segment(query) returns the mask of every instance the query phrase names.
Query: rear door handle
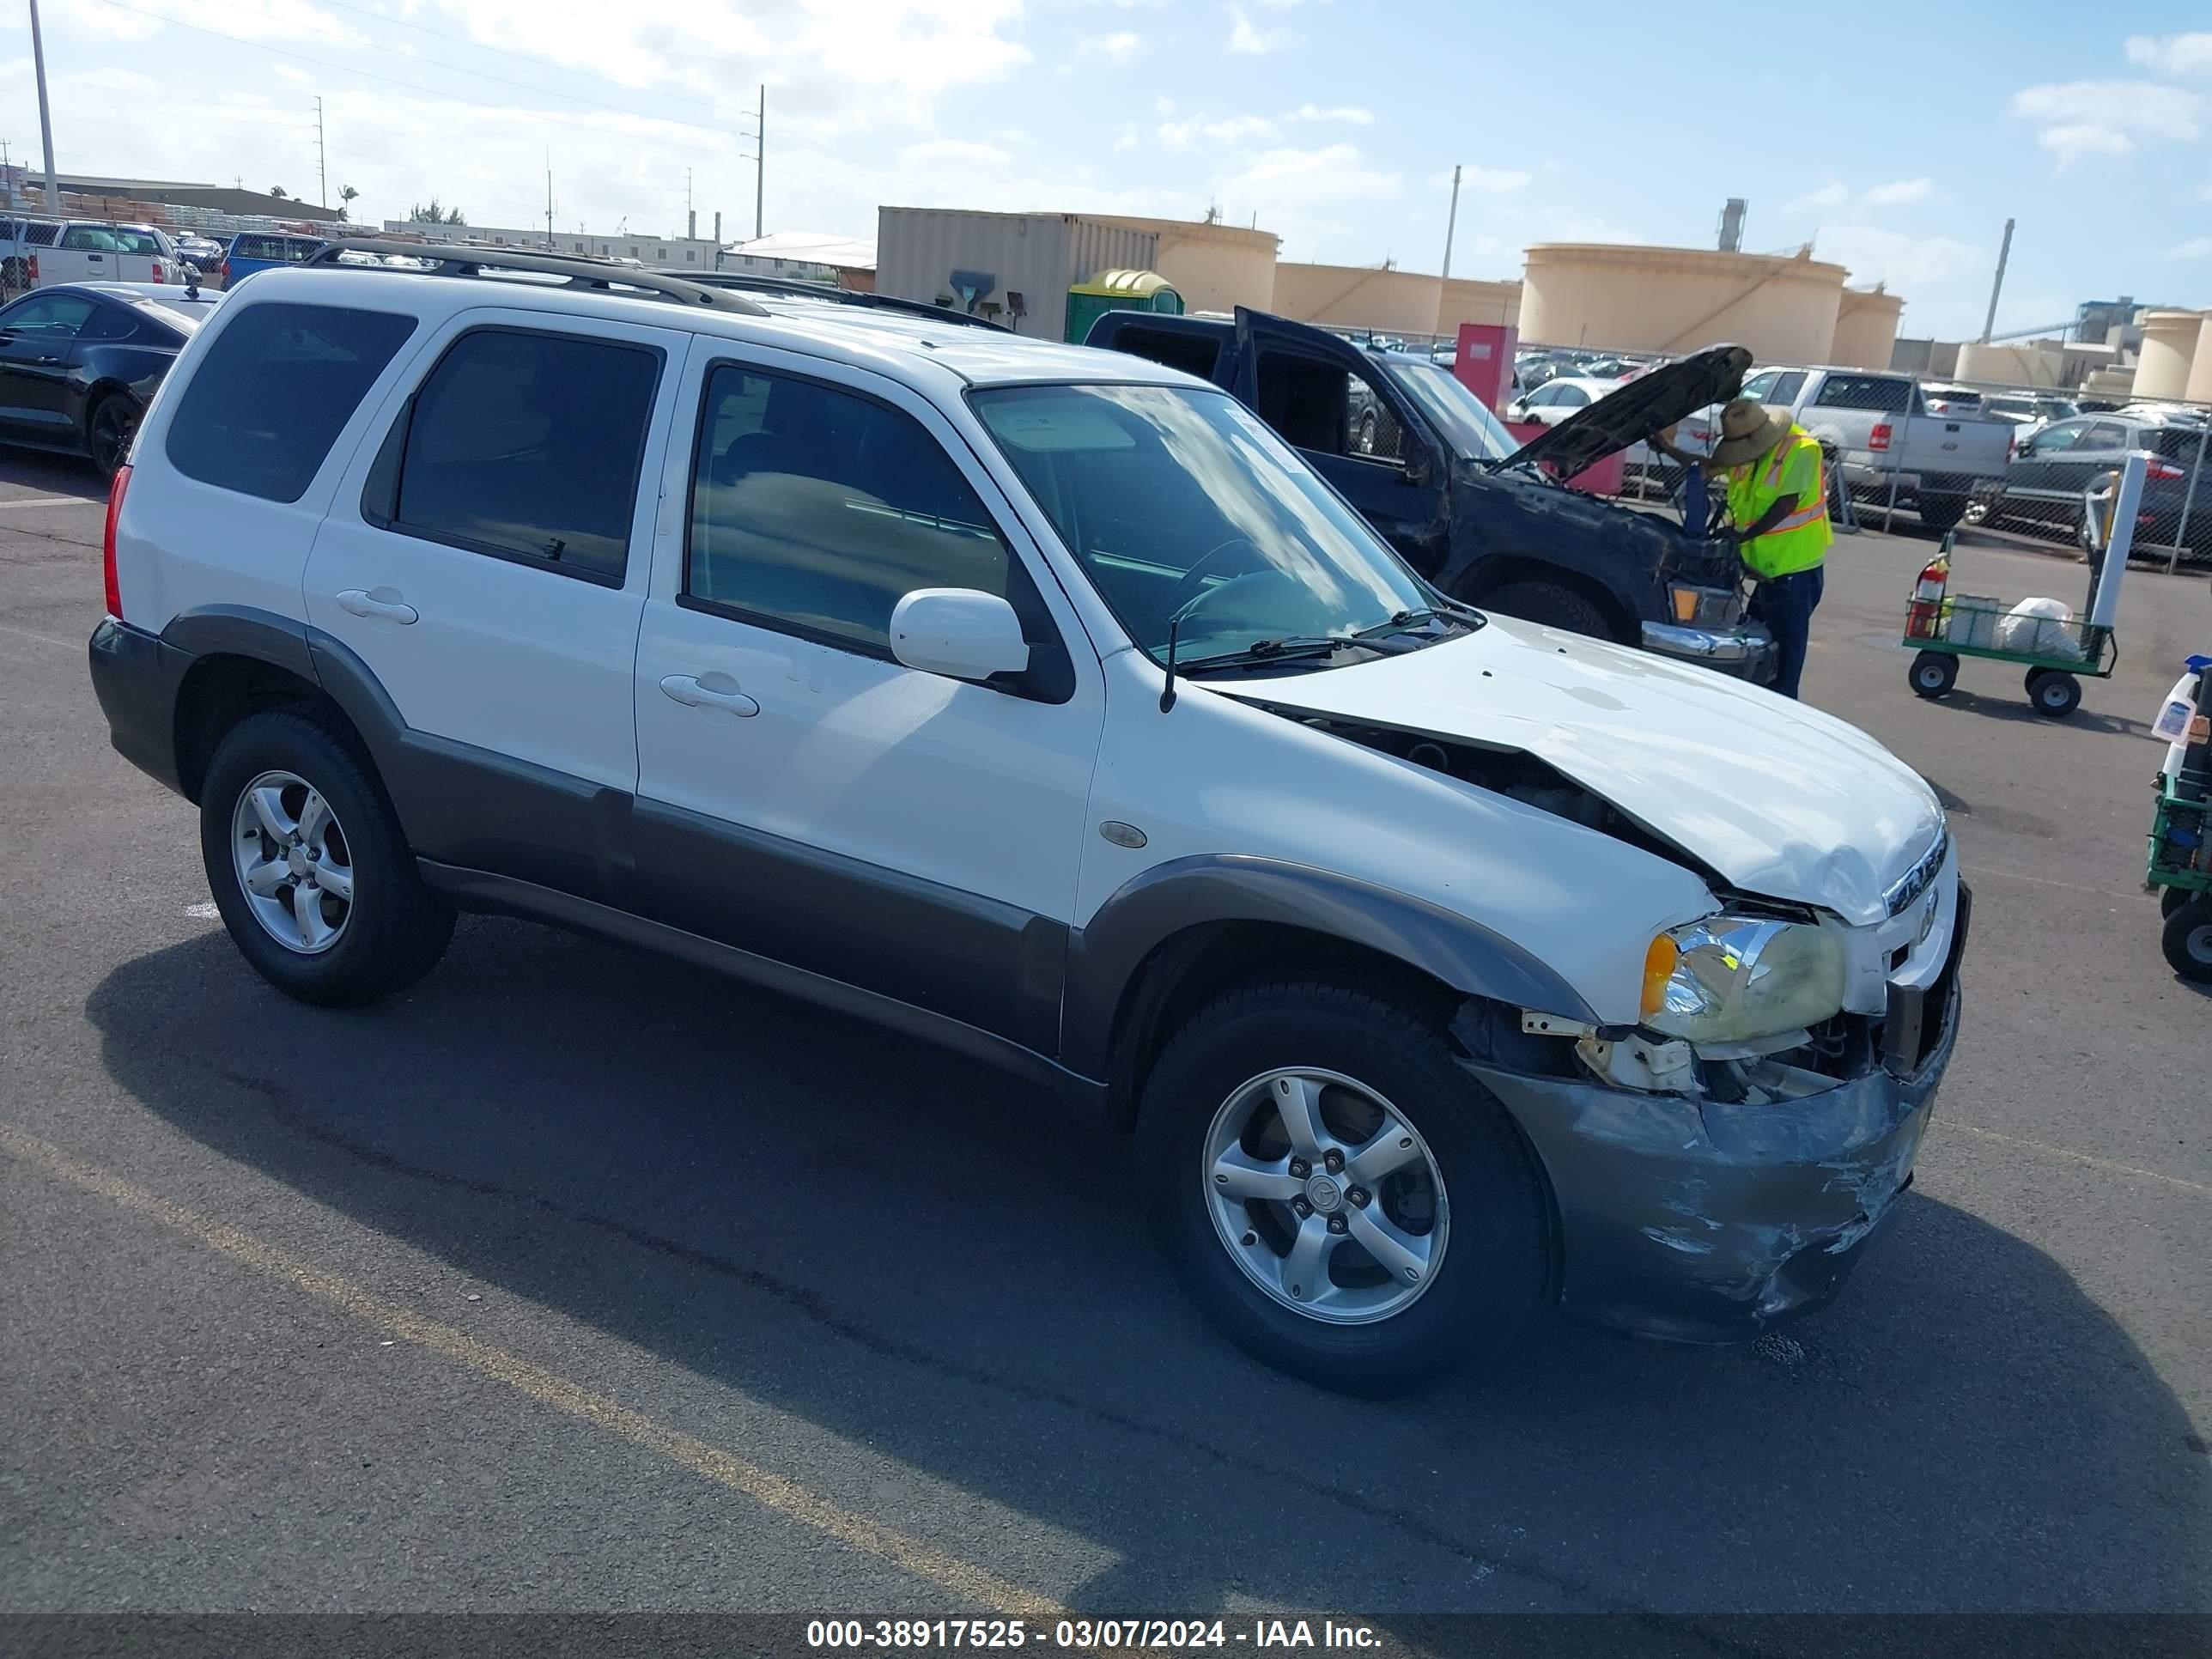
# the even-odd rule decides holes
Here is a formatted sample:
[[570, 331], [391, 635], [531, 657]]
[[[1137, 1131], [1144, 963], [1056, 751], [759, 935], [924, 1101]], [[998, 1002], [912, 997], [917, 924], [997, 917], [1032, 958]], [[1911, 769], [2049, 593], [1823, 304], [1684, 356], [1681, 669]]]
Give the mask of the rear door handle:
[[379, 589], [376, 593], [357, 589], [342, 591], [335, 597], [342, 608], [357, 617], [389, 620], [404, 625], [413, 624], [419, 620], [419, 612], [413, 607], [399, 601], [396, 595], [388, 599], [378, 595], [392, 592], [391, 589]]
[[671, 675], [659, 680], [660, 689], [672, 699], [685, 706], [720, 710], [741, 717], [750, 717], [760, 712], [757, 702], [740, 691], [730, 677], [716, 672], [702, 678], [686, 675]]

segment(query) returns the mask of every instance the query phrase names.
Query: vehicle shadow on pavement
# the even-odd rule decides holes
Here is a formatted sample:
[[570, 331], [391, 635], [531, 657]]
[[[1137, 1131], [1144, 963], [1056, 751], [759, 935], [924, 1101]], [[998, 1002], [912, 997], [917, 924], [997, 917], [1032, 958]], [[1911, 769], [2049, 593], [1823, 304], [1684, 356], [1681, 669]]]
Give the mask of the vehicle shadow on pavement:
[[[2212, 1462], [2150, 1361], [2055, 1261], [1994, 1225], [1914, 1194], [1834, 1308], [1756, 1348], [1683, 1349], [1629, 1341], [1550, 1316], [1495, 1375], [1407, 1401], [1342, 1400], [1266, 1371], [1222, 1342], [1180, 1297], [1139, 1223], [1126, 1142], [1070, 1124], [1045, 1097], [931, 1048], [670, 963], [516, 923], [465, 919], [441, 969], [392, 1005], [345, 1014], [295, 1006], [254, 979], [219, 930], [118, 967], [88, 1000], [109, 1074], [157, 1116], [220, 1155], [454, 1269], [378, 1290], [465, 1328], [472, 1287], [527, 1301], [634, 1345], [713, 1385], [696, 1418], [802, 1483], [823, 1476], [745, 1443], [751, 1400], [838, 1436], [822, 1466], [846, 1492], [896, 1489], [894, 1525], [963, 1525], [939, 1545], [1097, 1616], [1230, 1616], [1254, 1604], [1371, 1613], [1498, 1610], [2184, 1610], [2212, 1601]], [[832, 1611], [733, 1571], [732, 1603]]]
[[1933, 721], [1953, 711], [2014, 723], [2145, 737], [2148, 736], [2149, 723], [2136, 718], [2101, 714], [2083, 704], [2058, 720], [2039, 714], [2027, 702], [2025, 690], [2015, 684], [2009, 694], [1954, 689], [1941, 699], [1929, 700], [1926, 718]]
[[68, 495], [90, 501], [106, 501], [109, 487], [89, 461], [76, 458], [12, 449], [0, 452], [0, 485], [15, 485], [46, 495]]

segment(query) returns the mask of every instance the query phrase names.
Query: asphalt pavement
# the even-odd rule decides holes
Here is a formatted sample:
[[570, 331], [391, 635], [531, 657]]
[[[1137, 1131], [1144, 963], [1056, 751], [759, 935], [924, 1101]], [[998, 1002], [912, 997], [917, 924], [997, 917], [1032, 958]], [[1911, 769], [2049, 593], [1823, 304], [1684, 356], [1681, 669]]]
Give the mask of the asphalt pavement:
[[[1340, 1399], [1260, 1369], [1217, 1338], [1173, 1288], [1139, 1220], [1127, 1146], [1069, 1124], [1047, 1098], [955, 1057], [676, 964], [514, 922], [465, 919], [441, 968], [388, 1006], [343, 1014], [292, 1004], [251, 975], [212, 916], [189, 808], [114, 757], [85, 674], [84, 641], [100, 613], [100, 491], [74, 464], [0, 459], [0, 1611], [617, 1609], [1232, 1618], [1265, 1613], [2212, 1612], [2212, 1000], [2168, 973], [2140, 878], [2157, 751], [2146, 725], [2185, 652], [2212, 647], [2212, 596], [2203, 576], [2130, 575], [2118, 671], [2064, 724], [2037, 718], [2013, 669], [1969, 662], [1948, 702], [1916, 699], [1896, 635], [1924, 538], [1863, 534], [1837, 544], [1807, 679], [1808, 700], [1865, 726], [1929, 777], [1949, 805], [1977, 904], [1963, 1036], [1903, 1212], [1833, 1308], [1751, 1348], [1687, 1349], [1623, 1340], [1550, 1316], [1500, 1371], [1409, 1401]], [[2080, 599], [2081, 566], [1967, 538], [1960, 588]]]

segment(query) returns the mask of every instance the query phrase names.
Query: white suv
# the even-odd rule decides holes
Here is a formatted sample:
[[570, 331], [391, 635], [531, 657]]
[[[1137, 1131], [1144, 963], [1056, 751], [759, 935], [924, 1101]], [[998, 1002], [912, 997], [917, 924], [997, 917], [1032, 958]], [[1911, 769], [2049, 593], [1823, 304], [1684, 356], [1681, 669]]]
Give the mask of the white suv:
[[1640, 1329], [1697, 1339], [1749, 1333], [1829, 1297], [1905, 1183], [1954, 1039], [1967, 902], [1938, 804], [1922, 781], [1856, 729], [1712, 672], [1457, 607], [1427, 587], [1252, 412], [1207, 384], [1131, 356], [1028, 341], [947, 316], [468, 252], [428, 272], [328, 264], [266, 272], [222, 306], [168, 374], [112, 495], [93, 676], [119, 751], [199, 805], [207, 879], [236, 946], [282, 991], [328, 1005], [381, 997], [430, 971], [460, 909], [524, 915], [672, 953], [1000, 1062], [1134, 1138], [1138, 1174], [1190, 1290], [1234, 1338], [1268, 1360], [1336, 1387], [1381, 1389], [1495, 1349], [1547, 1300]]

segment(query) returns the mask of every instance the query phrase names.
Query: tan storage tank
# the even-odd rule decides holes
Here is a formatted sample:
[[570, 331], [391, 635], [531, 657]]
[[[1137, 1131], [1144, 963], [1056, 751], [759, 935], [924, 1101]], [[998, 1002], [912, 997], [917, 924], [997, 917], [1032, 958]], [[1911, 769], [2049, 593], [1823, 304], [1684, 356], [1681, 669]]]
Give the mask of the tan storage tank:
[[1954, 378], [1966, 382], [2052, 389], [2063, 383], [2063, 350], [2056, 342], [2037, 341], [2007, 343], [1966, 343], [1960, 345]]
[[1442, 297], [1442, 280], [1437, 276], [1405, 271], [1386, 267], [1359, 267], [1285, 262], [1275, 266], [1273, 311], [1296, 321], [1340, 327], [1425, 335], [1435, 333]]
[[1156, 252], [1151, 267], [1174, 286], [1189, 311], [1230, 312], [1239, 305], [1259, 310], [1273, 309], [1279, 238], [1273, 232], [1225, 224], [1116, 216], [1094, 216], [1094, 222], [1150, 233], [1156, 238]]
[[1878, 285], [1871, 289], [1844, 289], [1841, 293], [1836, 329], [1828, 361], [1834, 366], [1885, 370], [1890, 368], [1905, 301]]
[[2196, 340], [2185, 397], [2191, 402], [2212, 404], [2212, 310], [2204, 313]]
[[1761, 362], [1822, 363], [1832, 358], [1846, 268], [1803, 256], [1784, 258], [1686, 248], [1565, 243], [1534, 245], [1527, 250], [1520, 332], [1531, 343], [1617, 350], [1685, 351], [1723, 340], [1745, 345]]
[[2143, 334], [2131, 395], [2140, 399], [2177, 399], [2186, 396], [2204, 322], [2203, 314], [2192, 311], [2152, 311], [2144, 314]]
[[1455, 335], [1462, 324], [1517, 325], [1520, 317], [1522, 285], [1517, 281], [1489, 281], [1472, 279], [1447, 279], [1443, 283], [1443, 293], [1435, 331], [1443, 335]]

